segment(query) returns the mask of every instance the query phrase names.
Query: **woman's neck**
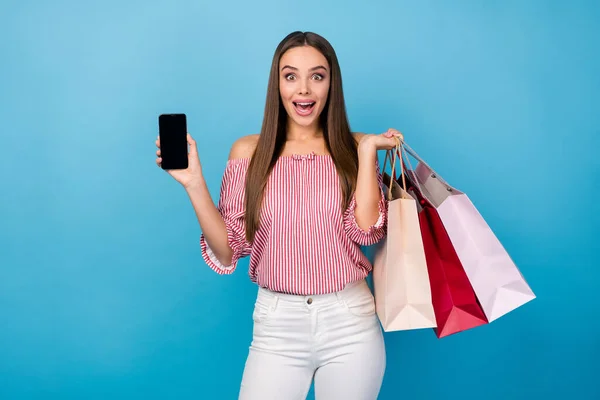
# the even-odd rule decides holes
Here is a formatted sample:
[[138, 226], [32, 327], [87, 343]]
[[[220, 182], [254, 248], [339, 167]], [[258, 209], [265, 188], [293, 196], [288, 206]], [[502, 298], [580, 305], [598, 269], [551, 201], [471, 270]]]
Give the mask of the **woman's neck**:
[[300, 126], [296, 124], [292, 123], [288, 123], [287, 130], [287, 135], [286, 137], [287, 141], [301, 142], [305, 142], [310, 141], [317, 139], [321, 139], [323, 136], [323, 132], [322, 128], [318, 125], [304, 126]]
[[327, 146], [326, 146], [323, 134], [323, 130], [319, 125], [306, 127], [295, 124], [288, 124], [287, 128], [286, 143], [285, 143], [282, 155], [315, 153], [320, 154], [328, 154]]

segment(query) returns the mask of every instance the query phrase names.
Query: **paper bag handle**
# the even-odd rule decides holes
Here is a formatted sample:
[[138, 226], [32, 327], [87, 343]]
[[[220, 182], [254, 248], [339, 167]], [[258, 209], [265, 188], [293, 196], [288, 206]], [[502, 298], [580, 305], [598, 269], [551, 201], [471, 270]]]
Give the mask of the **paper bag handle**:
[[436, 178], [448, 188], [452, 188], [451, 187], [433, 168], [429, 165], [409, 146], [404, 142], [402, 146], [406, 152], [414, 157], [417, 161], [421, 163], [426, 167], [433, 173], [435, 178]]
[[[421, 187], [419, 180], [413, 167], [407, 155], [407, 161], [409, 165], [410, 170], [409, 171], [412, 176], [412, 180], [414, 184], [415, 188], [423, 199], [430, 204], [434, 204], [427, 196], [424, 191]], [[435, 173], [424, 161], [414, 154], [410, 153], [412, 155], [420, 162], [421, 162], [427, 167], [434, 173]], [[404, 144], [401, 149], [402, 152], [406, 154], [408, 152], [405, 148], [406, 144]]]
[[[396, 180], [395, 171], [397, 156], [400, 156], [400, 175], [403, 182], [403, 187], [406, 191], [405, 170], [404, 165], [404, 161], [400, 153], [402, 146], [402, 141], [396, 137], [397, 144], [393, 150], [386, 151], [386, 155], [384, 161], [383, 171], [385, 171], [390, 153], [392, 153], [392, 170], [390, 178], [390, 182], [388, 186], [388, 200], [392, 200], [392, 183]], [[403, 190], [401, 193], [401, 198], [405, 197]]]

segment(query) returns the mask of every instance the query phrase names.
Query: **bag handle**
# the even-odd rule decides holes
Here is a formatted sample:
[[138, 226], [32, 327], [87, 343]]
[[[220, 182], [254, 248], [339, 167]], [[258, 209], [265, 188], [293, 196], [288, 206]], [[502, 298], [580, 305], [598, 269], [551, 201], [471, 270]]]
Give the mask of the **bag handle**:
[[[392, 183], [396, 181], [395, 167], [396, 167], [397, 156], [400, 156], [400, 174], [403, 183], [403, 187], [406, 191], [405, 170], [404, 161], [400, 153], [403, 143], [400, 139], [396, 137], [397, 144], [393, 150], [386, 151], [386, 155], [384, 161], [383, 170], [384, 172], [387, 165], [387, 162], [390, 157], [390, 153], [392, 154], [391, 158], [392, 170], [390, 178], [390, 182], [388, 186], [388, 191], [387, 196], [390, 201], [392, 200]], [[406, 198], [403, 190], [401, 193], [401, 198]]]
[[[434, 203], [430, 200], [421, 186], [418, 178], [410, 160], [407, 154], [406, 158], [409, 165], [410, 170], [407, 172], [411, 173], [413, 184], [414, 182], [415, 189], [422, 198], [429, 204], [433, 204]], [[423, 160], [416, 156], [411, 153], [409, 154], [413, 155], [419, 162], [421, 162], [427, 167], [431, 169]], [[404, 146], [408, 146], [405, 143], [401, 150], [404, 154], [408, 153]]]
[[[390, 150], [389, 150], [387, 151], [386, 151], [382, 172], [385, 172], [388, 160], [390, 157]], [[396, 179], [395, 174], [394, 168], [392, 165], [392, 174], [391, 179]]]
[[[434, 178], [436, 178], [448, 188], [452, 188], [451, 187], [433, 168], [429, 165], [409, 146], [404, 142], [402, 147], [405, 151], [406, 152], [414, 157], [417, 161], [421, 163], [426, 167], [432, 172]], [[412, 170], [412, 165], [411, 168]]]

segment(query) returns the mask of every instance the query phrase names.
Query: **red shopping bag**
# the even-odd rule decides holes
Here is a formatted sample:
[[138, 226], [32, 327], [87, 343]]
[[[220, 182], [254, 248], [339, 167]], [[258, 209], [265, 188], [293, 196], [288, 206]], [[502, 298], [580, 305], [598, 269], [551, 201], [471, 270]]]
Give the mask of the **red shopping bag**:
[[439, 215], [436, 209], [423, 195], [418, 185], [415, 185], [414, 171], [407, 171], [406, 178], [408, 190], [415, 198], [420, 205], [419, 218], [421, 232], [429, 275], [432, 297], [437, 326], [434, 330], [438, 339], [447, 336], [489, 323], [477, 298], [473, 288], [460, 261]]

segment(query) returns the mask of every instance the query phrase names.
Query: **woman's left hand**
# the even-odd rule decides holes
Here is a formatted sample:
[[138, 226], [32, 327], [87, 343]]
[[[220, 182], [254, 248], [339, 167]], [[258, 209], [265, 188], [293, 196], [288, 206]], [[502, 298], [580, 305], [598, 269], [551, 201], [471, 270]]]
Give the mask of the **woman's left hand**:
[[385, 132], [381, 134], [370, 134], [364, 135], [361, 139], [359, 143], [359, 149], [367, 149], [367, 151], [388, 150], [395, 148], [398, 144], [398, 139], [401, 143], [404, 139], [403, 135], [398, 130], [390, 128]]

